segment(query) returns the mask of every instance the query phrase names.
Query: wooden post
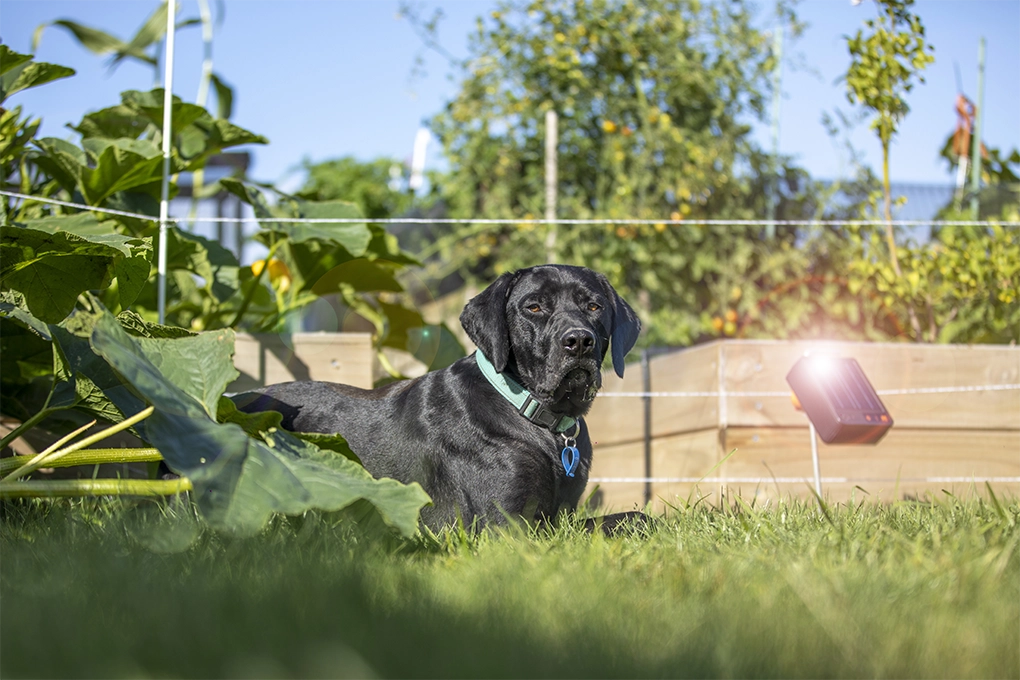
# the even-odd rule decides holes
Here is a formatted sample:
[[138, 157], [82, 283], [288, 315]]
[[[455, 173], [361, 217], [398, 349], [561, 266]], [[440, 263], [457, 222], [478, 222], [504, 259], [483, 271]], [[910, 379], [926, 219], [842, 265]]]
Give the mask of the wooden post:
[[546, 111], [545, 122], [546, 127], [545, 150], [545, 220], [547, 220], [547, 233], [545, 242], [547, 263], [557, 263], [557, 237], [558, 225], [553, 222], [557, 219], [556, 210], [557, 178], [557, 146], [558, 142], [557, 127], [557, 112], [551, 108]]
[[773, 77], [773, 93], [771, 129], [772, 153], [770, 159], [770, 173], [768, 189], [768, 223], [766, 227], [766, 236], [770, 239], [775, 237], [776, 229], [775, 220], [779, 195], [778, 164], [780, 113], [781, 100], [782, 54], [783, 27], [781, 23], [775, 31], [773, 50], [777, 61]]
[[977, 100], [975, 108], [975, 121], [972, 142], [971, 165], [971, 220], [979, 220], [979, 201], [978, 196], [980, 185], [982, 160], [981, 155], [981, 140], [983, 113], [983, 99], [985, 60], [985, 40], [982, 36], [979, 43], [978, 74], [978, 85]]

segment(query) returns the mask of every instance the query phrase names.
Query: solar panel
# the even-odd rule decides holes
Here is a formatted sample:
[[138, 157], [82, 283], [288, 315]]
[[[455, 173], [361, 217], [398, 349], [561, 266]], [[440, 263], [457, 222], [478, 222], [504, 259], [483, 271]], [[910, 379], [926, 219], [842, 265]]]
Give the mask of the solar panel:
[[876, 444], [893, 424], [892, 418], [857, 362], [852, 358], [813, 355], [800, 358], [786, 377], [803, 409], [815, 427], [823, 441], [830, 444], [843, 443]]

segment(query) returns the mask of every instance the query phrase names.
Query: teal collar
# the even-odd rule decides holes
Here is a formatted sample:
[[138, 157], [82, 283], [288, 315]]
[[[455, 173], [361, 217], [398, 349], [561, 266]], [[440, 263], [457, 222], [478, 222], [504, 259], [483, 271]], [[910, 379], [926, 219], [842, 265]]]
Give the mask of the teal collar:
[[[498, 372], [479, 348], [475, 354], [477, 363], [482, 373], [491, 385], [516, 408], [521, 415], [527, 420], [556, 433], [564, 433], [575, 428], [577, 421], [574, 417], [560, 416], [549, 411], [542, 403], [537, 400], [522, 386], [513, 379], [502, 373]], [[575, 429], [574, 436], [578, 433]]]

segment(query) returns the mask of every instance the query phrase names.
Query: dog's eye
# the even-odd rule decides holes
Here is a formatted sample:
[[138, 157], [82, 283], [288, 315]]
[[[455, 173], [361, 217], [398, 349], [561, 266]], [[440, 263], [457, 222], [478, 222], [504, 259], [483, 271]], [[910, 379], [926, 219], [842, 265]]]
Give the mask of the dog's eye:
[[601, 309], [601, 306], [598, 304], [593, 302], [588, 304], [588, 309], [591, 311], [597, 311]]
[[537, 304], [533, 304], [528, 306], [528, 310], [533, 313], [536, 313], [541, 311], [541, 306]]

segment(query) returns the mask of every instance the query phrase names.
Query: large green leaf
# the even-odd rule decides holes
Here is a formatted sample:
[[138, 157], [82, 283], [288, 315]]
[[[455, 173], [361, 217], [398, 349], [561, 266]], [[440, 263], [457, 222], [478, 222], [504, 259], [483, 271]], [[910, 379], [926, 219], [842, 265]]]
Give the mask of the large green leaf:
[[[121, 303], [128, 304], [135, 299], [147, 279], [152, 255], [151, 240], [112, 234], [92, 234], [93, 226], [88, 219], [52, 218], [32, 221], [34, 228], [15, 226], [0, 227], [2, 238], [0, 245], [0, 284], [23, 294], [27, 310], [46, 323], [58, 323], [68, 315], [82, 292], [107, 288], [115, 276], [119, 277]], [[69, 227], [73, 229], [81, 228], [82, 234], [61, 229]]]
[[152, 141], [144, 139], [135, 139], [128, 137], [112, 138], [97, 137], [84, 139], [82, 144], [86, 152], [93, 162], [98, 162], [105, 150], [112, 146], [138, 155], [144, 158], [161, 157], [162, 153], [160, 148], [155, 145]]
[[[342, 246], [352, 257], [360, 257], [365, 254], [373, 235], [367, 224], [362, 222], [350, 223], [303, 223], [280, 221], [263, 223], [263, 231], [256, 238], [268, 245], [282, 236], [289, 238], [292, 243], [302, 243], [308, 241], [326, 242]], [[223, 179], [220, 185], [254, 208], [257, 217], [325, 219], [359, 219], [363, 217], [357, 205], [345, 201], [307, 202], [303, 201], [295, 202], [296, 210], [283, 205], [274, 210], [270, 209], [259, 191], [235, 179]]]
[[24, 65], [32, 60], [32, 55], [22, 54], [10, 50], [8, 46], [0, 43], [0, 76], [5, 75], [17, 67]]
[[160, 324], [147, 321], [135, 312], [128, 310], [117, 315], [117, 319], [128, 332], [136, 337], [153, 338], [171, 338], [192, 337], [197, 334], [181, 327]]
[[[202, 168], [209, 157], [233, 146], [252, 143], [268, 143], [265, 138], [221, 119], [216, 119], [203, 108], [194, 104], [186, 103], [174, 96], [172, 106], [173, 139], [177, 153], [185, 163], [188, 171]], [[161, 128], [163, 113], [163, 90], [158, 88], [149, 92], [129, 91], [122, 94], [122, 106], [131, 111], [139, 118]], [[118, 113], [112, 110], [105, 114], [109, 124], [115, 124]], [[94, 129], [101, 121], [88, 121], [89, 130]]]
[[169, 269], [183, 269], [191, 272], [204, 279], [204, 288], [220, 302], [227, 300], [237, 292], [239, 285], [239, 265], [236, 257], [219, 243], [195, 234], [187, 233], [175, 227], [168, 231], [168, 260], [167, 264]]
[[143, 53], [152, 45], [163, 38], [166, 32], [168, 2], [161, 2], [156, 8], [129, 43], [126, 50], [115, 55], [111, 63], [111, 68], [128, 56], [134, 56], [139, 53]]
[[36, 156], [33, 160], [46, 174], [56, 180], [62, 188], [72, 193], [77, 190], [81, 175], [85, 169], [87, 161], [86, 154], [79, 148], [64, 140], [53, 138], [42, 138], [33, 141], [44, 152]]
[[200, 403], [164, 377], [141, 342], [128, 336], [112, 316], [104, 315], [97, 323], [91, 339], [92, 347], [141, 395], [156, 408], [154, 414], [138, 425], [144, 438], [160, 450], [171, 469], [188, 477], [194, 486], [196, 502], [211, 526], [244, 535], [256, 533], [274, 512], [297, 514], [313, 508], [338, 511], [361, 499], [371, 502], [386, 522], [407, 536], [416, 532], [419, 509], [430, 499], [417, 484], [403, 485], [391, 479], [375, 480], [360, 466], [342, 456], [321, 450], [280, 430], [267, 434], [264, 440], [249, 438], [238, 424], [214, 422]]
[[79, 23], [67, 20], [59, 20], [46, 24], [42, 24], [36, 30], [33, 36], [33, 51], [37, 48], [42, 32], [47, 25], [57, 26], [68, 30], [87, 49], [96, 54], [105, 54], [109, 53], [124, 54], [135, 58], [152, 65], [156, 65], [156, 60], [139, 49], [133, 48], [118, 38], [103, 31], [79, 24]]
[[81, 134], [84, 140], [92, 138], [104, 138], [117, 139], [121, 138], [136, 139], [144, 132], [151, 123], [144, 118], [139, 116], [135, 110], [125, 105], [121, 104], [84, 115], [79, 125], [70, 128]]
[[66, 231], [83, 236], [109, 234], [113, 231], [109, 226], [103, 224], [90, 212], [84, 212], [71, 215], [65, 215], [25, 220], [18, 224], [28, 228], [53, 233], [60, 231]]
[[364, 292], [384, 291], [395, 292], [400, 292], [404, 289], [396, 279], [392, 268], [371, 260], [363, 258], [357, 258], [332, 269], [325, 273], [313, 283], [311, 290], [319, 295], [325, 295], [336, 292], [342, 292], [345, 285], [351, 286], [355, 291]]
[[0, 310], [0, 375], [5, 385], [28, 382], [33, 378], [50, 374], [53, 368], [53, 361], [51, 343], [32, 330], [17, 322]]
[[[334, 242], [342, 246], [355, 258], [364, 255], [371, 239], [372, 235], [366, 223], [278, 223], [269, 228], [284, 232], [292, 241], [297, 242], [314, 239]], [[364, 217], [355, 204], [343, 201], [316, 202], [299, 202], [299, 217], [313, 219], [355, 219]]]
[[107, 288], [113, 277], [115, 260], [123, 255], [111, 246], [91, 243], [84, 238], [65, 232], [48, 233], [26, 228], [6, 226], [0, 228], [2, 239], [0, 243], [0, 285], [19, 291], [24, 295], [28, 309], [35, 316], [48, 323], [58, 323], [72, 311], [79, 294], [88, 290]]
[[233, 89], [219, 77], [215, 72], [210, 75], [210, 80], [216, 92], [217, 102], [217, 117], [226, 120], [230, 118], [233, 112]]
[[42, 62], [33, 62], [31, 55], [18, 54], [12, 51], [5, 45], [0, 44], [0, 103], [17, 92], [44, 84], [59, 79], [68, 77], [76, 73], [73, 69], [63, 66]]
[[261, 191], [242, 182], [233, 178], [224, 178], [220, 180], [220, 184], [224, 189], [252, 207], [255, 214], [258, 218], [273, 217], [272, 212]]
[[92, 351], [87, 335], [96, 320], [82, 311], [65, 321], [65, 325], [50, 325], [54, 343], [54, 374], [74, 395], [74, 406], [81, 410], [114, 423], [124, 420], [124, 413], [133, 414], [145, 407], [145, 403], [132, 393], [112, 368]]
[[[48, 410], [67, 409], [78, 404], [80, 400], [75, 391], [73, 380], [68, 381], [61, 370], [65, 365], [58, 350], [55, 331], [63, 330], [57, 326], [47, 324], [36, 318], [23, 306], [24, 300], [22, 296], [7, 291], [0, 302], [0, 318], [4, 318], [39, 338], [46, 345], [49, 368], [43, 373], [41, 364], [45, 359], [41, 356], [35, 357], [36, 368], [43, 375], [55, 374], [57, 378], [50, 391], [50, 395], [44, 400]], [[21, 365], [22, 373], [25, 367]]]
[[126, 144], [113, 143], [105, 147], [99, 155], [94, 168], [88, 167], [82, 169], [80, 187], [83, 195], [89, 205], [98, 205], [115, 193], [159, 181], [162, 176], [163, 159], [159, 153], [152, 155], [145, 155], [134, 149], [125, 148]]
[[[163, 121], [164, 93], [164, 88], [156, 88], [147, 92], [132, 90], [126, 91], [121, 94], [122, 104], [144, 117], [161, 129]], [[209, 116], [205, 109], [195, 104], [183, 102], [178, 96], [172, 96], [172, 119], [173, 129], [177, 132], [203, 118]]]
[[209, 417], [215, 420], [218, 408], [218, 402], [227, 385], [239, 375], [232, 362], [234, 347], [234, 331], [227, 329], [201, 333], [195, 336], [180, 338], [137, 338], [133, 339], [154, 367], [160, 372], [162, 376], [202, 405]]
[[117, 260], [114, 268], [120, 307], [127, 310], [137, 299], [147, 282], [151, 273], [151, 267], [150, 258], [142, 256], [136, 256]]
[[[413, 329], [425, 326], [424, 320], [421, 314], [415, 310], [409, 309], [403, 306], [379, 301], [379, 305], [387, 320], [386, 326], [387, 332], [380, 344], [385, 346], [404, 351], [412, 351], [410, 347], [410, 337], [409, 332]], [[415, 338], [420, 342], [421, 334]]]
[[80, 213], [70, 216], [58, 216], [29, 220], [19, 223], [28, 228], [52, 234], [63, 232], [79, 236], [91, 243], [114, 248], [126, 257], [151, 257], [152, 249], [152, 239], [147, 237], [138, 237], [122, 235], [114, 232], [114, 228], [108, 223], [100, 223], [92, 213]]

